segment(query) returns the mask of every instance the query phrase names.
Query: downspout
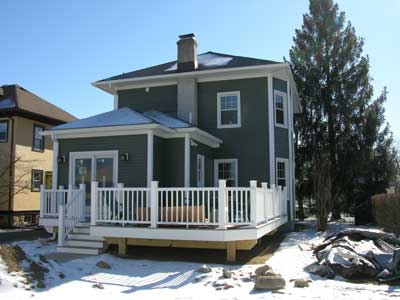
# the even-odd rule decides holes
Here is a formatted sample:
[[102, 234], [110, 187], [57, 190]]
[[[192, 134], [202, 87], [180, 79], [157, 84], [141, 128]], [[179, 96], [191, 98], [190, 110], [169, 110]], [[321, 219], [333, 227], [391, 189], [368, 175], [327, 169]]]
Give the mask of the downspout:
[[12, 208], [12, 199], [13, 179], [13, 171], [14, 165], [13, 167], [14, 153], [14, 119], [11, 117], [7, 117], [10, 121], [11, 127], [10, 125], [11, 130], [9, 132], [11, 133], [10, 144], [10, 160], [9, 181], [9, 191], [8, 212], [8, 226], [12, 227], [12, 212], [11, 214]]

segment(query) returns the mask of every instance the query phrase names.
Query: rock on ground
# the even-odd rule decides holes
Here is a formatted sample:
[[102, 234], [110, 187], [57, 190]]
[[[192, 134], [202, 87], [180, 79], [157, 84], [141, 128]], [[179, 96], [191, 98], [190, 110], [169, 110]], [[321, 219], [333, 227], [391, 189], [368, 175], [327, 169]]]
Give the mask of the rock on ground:
[[196, 272], [203, 273], [208, 273], [212, 271], [212, 269], [207, 265], [205, 264], [203, 265], [196, 270]]
[[111, 269], [111, 266], [107, 263], [103, 261], [100, 261], [96, 263], [96, 266], [103, 269]]
[[283, 288], [287, 285], [286, 284], [285, 280], [279, 275], [277, 276], [257, 276], [256, 279], [255, 286], [254, 284], [254, 289], [259, 290], [278, 290]]

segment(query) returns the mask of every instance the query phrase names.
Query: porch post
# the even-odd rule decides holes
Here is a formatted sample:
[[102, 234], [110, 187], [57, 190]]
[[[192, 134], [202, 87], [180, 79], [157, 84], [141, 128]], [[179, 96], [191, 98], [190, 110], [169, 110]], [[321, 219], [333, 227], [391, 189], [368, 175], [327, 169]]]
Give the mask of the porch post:
[[53, 134], [52, 138], [53, 142], [53, 157], [52, 164], [53, 162], [52, 179], [52, 189], [56, 190], [57, 189], [58, 173], [58, 161], [57, 161], [59, 153], [59, 143], [56, 137]]
[[252, 226], [256, 227], [257, 225], [257, 182], [256, 180], [251, 180], [250, 183], [250, 219]]
[[44, 203], [45, 201], [45, 187], [46, 186], [42, 185], [40, 187], [40, 218], [43, 218], [44, 213], [44, 209], [45, 205]]
[[65, 209], [64, 203], [60, 203], [58, 207], [59, 207], [59, 211], [58, 226], [58, 246], [60, 246], [60, 247], [64, 245], [65, 235], [64, 227], [65, 223], [64, 216], [65, 216], [64, 207]]
[[267, 200], [268, 202], [267, 194], [268, 184], [266, 182], [262, 182], [261, 184], [262, 190], [263, 188], [264, 204], [264, 216], [266, 223], [268, 220], [268, 207]]
[[184, 147], [184, 186], [186, 187], [190, 187], [190, 138], [189, 134], [186, 134], [185, 136]]
[[218, 229], [225, 229], [226, 221], [226, 215], [227, 205], [225, 189], [226, 189], [226, 180], [219, 180], [218, 199]]
[[151, 182], [150, 199], [150, 203], [151, 207], [150, 208], [151, 224], [150, 228], [155, 228], [157, 227], [158, 215], [158, 181], [153, 181]]
[[98, 182], [94, 181], [92, 181], [91, 184], [91, 225], [94, 226], [96, 225], [97, 205], [97, 196]]
[[154, 139], [154, 135], [152, 131], [148, 131], [147, 137], [147, 187], [150, 189], [153, 178], [153, 157]]
[[80, 221], [84, 221], [85, 219], [86, 203], [86, 185], [84, 184], [80, 184], [79, 187], [81, 195], [79, 196], [83, 197], [82, 201], [81, 214]]

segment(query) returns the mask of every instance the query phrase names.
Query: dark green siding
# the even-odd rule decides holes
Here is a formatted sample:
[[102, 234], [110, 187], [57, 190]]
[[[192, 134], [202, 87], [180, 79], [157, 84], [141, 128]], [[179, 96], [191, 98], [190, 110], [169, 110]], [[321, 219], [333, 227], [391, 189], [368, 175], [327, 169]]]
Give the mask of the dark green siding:
[[163, 186], [170, 187], [184, 187], [184, 138], [173, 138], [171, 139], [166, 139], [163, 141], [164, 155], [164, 163], [163, 167], [164, 171], [164, 182]]
[[65, 139], [59, 140], [59, 149], [60, 155], [64, 155], [67, 161], [59, 166], [58, 183], [60, 185], [68, 185], [69, 169], [69, 152], [94, 151], [118, 150], [120, 154], [126, 151], [129, 155], [129, 161], [118, 161], [119, 174], [118, 175], [118, 182], [123, 183], [127, 186], [138, 186], [142, 187], [147, 186], [147, 135], [134, 135], [132, 136], [124, 136], [102, 137], [85, 138]]
[[159, 186], [163, 186], [164, 182], [164, 160], [165, 140], [157, 136], [154, 136], [153, 161], [153, 178], [154, 180], [159, 182]]
[[[284, 158], [288, 158], [289, 156], [288, 132], [288, 129], [280, 127], [275, 126], [275, 156], [277, 157]], [[278, 90], [287, 93], [287, 82], [276, 78], [273, 78], [273, 85], [275, 90]]]
[[142, 112], [149, 110], [156, 110], [167, 113], [176, 114], [177, 110], [177, 85], [169, 85], [171, 86], [150, 87], [147, 93], [145, 88], [139, 88], [135, 89], [123, 90], [118, 91], [118, 104], [119, 108], [125, 107], [129, 107], [137, 111]]
[[190, 153], [190, 184], [193, 188], [197, 186], [197, 154], [202, 154], [205, 158], [205, 177], [204, 182], [205, 186], [214, 186], [213, 167], [213, 163], [212, 148], [209, 147], [196, 141], [197, 146], [191, 146]]
[[[199, 83], [198, 88], [198, 109], [199, 113], [198, 118], [199, 127], [211, 134], [223, 140], [223, 144], [217, 149], [213, 149], [213, 159], [223, 159], [238, 158], [239, 186], [249, 186], [249, 180], [257, 180], [261, 182], [269, 181], [269, 145], [268, 122], [268, 81], [266, 77], [264, 78], [256, 78], [236, 80]], [[217, 92], [240, 91], [241, 107], [241, 128], [231, 128], [217, 129]]]

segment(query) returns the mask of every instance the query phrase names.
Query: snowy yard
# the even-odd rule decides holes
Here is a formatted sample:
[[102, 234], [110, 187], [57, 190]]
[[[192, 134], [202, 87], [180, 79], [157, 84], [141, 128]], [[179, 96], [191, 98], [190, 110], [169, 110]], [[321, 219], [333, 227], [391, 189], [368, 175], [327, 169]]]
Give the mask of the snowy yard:
[[[210, 265], [213, 272], [202, 274], [195, 271], [202, 265], [198, 263], [176, 262], [167, 262], [119, 258], [108, 254], [95, 257], [84, 257], [73, 260], [58, 263], [51, 259], [55, 249], [55, 243], [44, 244], [39, 241], [27, 242], [20, 242], [13, 244], [20, 246], [30, 259], [49, 269], [45, 277], [45, 289], [31, 288], [24, 281], [20, 273], [7, 273], [4, 261], [0, 260], [0, 299], [27, 299], [34, 295], [36, 299], [69, 299], [77, 297], [81, 299], [174, 299], [329, 299], [392, 299], [400, 296], [400, 286], [349, 283], [338, 278], [334, 280], [323, 279], [304, 272], [302, 268], [315, 261], [311, 251], [301, 251], [298, 243], [319, 243], [327, 234], [319, 234], [313, 230], [289, 233], [278, 250], [267, 263], [286, 280], [286, 288], [276, 292], [257, 292], [253, 291], [254, 282], [246, 282], [250, 275], [259, 265], [228, 266], [220, 265]], [[290, 280], [297, 278], [310, 278], [312, 281], [309, 288], [295, 288]], [[223, 267], [228, 267], [233, 273], [231, 279], [220, 279]], [[110, 265], [111, 269], [105, 269], [95, 266], [98, 261], [104, 261]], [[225, 284], [234, 287], [227, 289], [221, 288]], [[332, 232], [341, 226], [331, 226]], [[104, 289], [93, 287], [96, 283]], [[29, 265], [25, 262], [21, 266], [25, 268]]]

